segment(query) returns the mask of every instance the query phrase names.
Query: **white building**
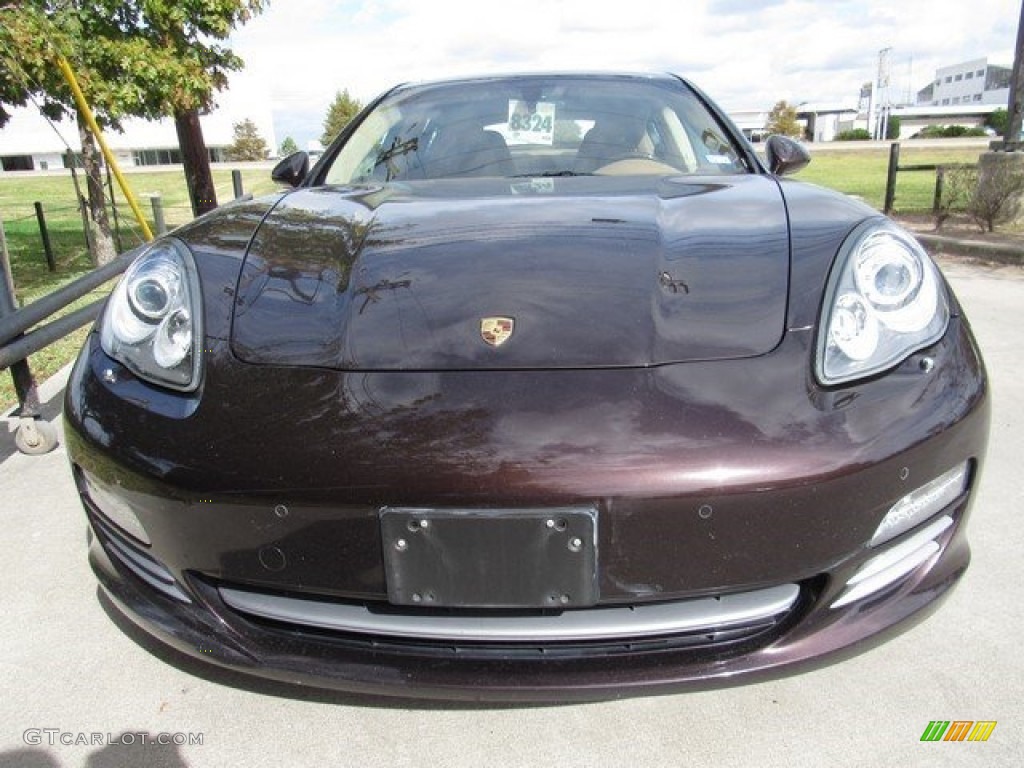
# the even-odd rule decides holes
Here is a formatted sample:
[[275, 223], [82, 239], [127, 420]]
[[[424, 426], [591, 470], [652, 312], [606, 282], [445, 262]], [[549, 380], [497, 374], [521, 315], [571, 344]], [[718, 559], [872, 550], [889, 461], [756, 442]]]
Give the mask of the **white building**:
[[833, 141], [839, 132], [857, 127], [856, 122], [858, 111], [857, 107], [849, 104], [806, 103], [796, 106], [798, 120], [804, 127], [805, 139], [815, 142], [824, 142]]
[[1009, 87], [1012, 70], [1008, 67], [989, 64], [987, 58], [981, 58], [937, 69], [932, 83], [919, 91], [916, 100], [917, 106], [930, 106], [935, 107], [986, 104], [999, 105], [1005, 107], [1008, 102]]
[[728, 110], [728, 116], [747, 138], [753, 141], [759, 141], [767, 135], [765, 128], [769, 115], [769, 110], [751, 109], [745, 110]]
[[[0, 131], [0, 173], [29, 170], [51, 170], [66, 167], [65, 157], [69, 147], [77, 154], [81, 146], [76, 124], [72, 119], [50, 125], [33, 107], [10, 109], [11, 119]], [[214, 162], [226, 160], [225, 151], [233, 142], [233, 125], [247, 119], [253, 121], [272, 154], [276, 154], [277, 143], [269, 99], [246, 81], [239, 79], [229, 89], [217, 96], [218, 106], [211, 113], [200, 118], [205, 142]], [[181, 160], [174, 120], [149, 121], [131, 119], [123, 122], [123, 131], [106, 130], [104, 137], [120, 167], [179, 164]]]
[[963, 104], [955, 106], [918, 106], [893, 108], [890, 114], [900, 118], [900, 139], [910, 138], [927, 126], [961, 126], [967, 128], [984, 127], [992, 113], [1000, 108], [1006, 109], [1006, 101], [1002, 105], [981, 103]]

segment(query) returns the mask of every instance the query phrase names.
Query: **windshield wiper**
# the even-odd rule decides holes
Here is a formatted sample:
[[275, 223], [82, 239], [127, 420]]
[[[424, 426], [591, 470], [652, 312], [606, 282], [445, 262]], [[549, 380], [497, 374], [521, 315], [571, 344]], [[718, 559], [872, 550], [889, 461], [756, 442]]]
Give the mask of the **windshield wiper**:
[[413, 152], [418, 151], [418, 137], [412, 138], [404, 142], [399, 142], [397, 137], [395, 137], [390, 147], [378, 153], [374, 163], [374, 170], [382, 164], [387, 164], [387, 180], [389, 181], [400, 173], [400, 170], [394, 162], [394, 158]]
[[516, 174], [511, 178], [534, 178], [557, 177], [593, 176], [593, 173], [585, 172], [578, 172], [570, 170], [563, 170], [559, 171], [549, 171], [538, 173]]

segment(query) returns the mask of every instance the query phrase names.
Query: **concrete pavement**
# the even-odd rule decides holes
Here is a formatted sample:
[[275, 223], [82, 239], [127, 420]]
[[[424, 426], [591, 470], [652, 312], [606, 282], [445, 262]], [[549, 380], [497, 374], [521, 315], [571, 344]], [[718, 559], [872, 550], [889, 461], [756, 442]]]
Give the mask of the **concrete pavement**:
[[[944, 265], [981, 341], [992, 379], [994, 410], [989, 458], [970, 526], [975, 560], [961, 585], [933, 617], [888, 644], [840, 664], [783, 680], [717, 691], [574, 706], [488, 707], [370, 701], [241, 679], [159, 649], [107, 613], [86, 561], [85, 527], [62, 450], [40, 457], [10, 455], [0, 466], [2, 613], [0, 644], [0, 767], [141, 766], [275, 766], [603, 766], [694, 765], [735, 766], [1024, 765], [1024, 662], [1019, 651], [1024, 630], [1019, 588], [1024, 537], [1020, 516], [1024, 492], [1018, 480], [1024, 437], [1024, 271], [1014, 267], [986, 267], [950, 262]], [[986, 743], [923, 743], [918, 740], [930, 720], [994, 720], [999, 723]], [[186, 744], [142, 745], [159, 734]]]

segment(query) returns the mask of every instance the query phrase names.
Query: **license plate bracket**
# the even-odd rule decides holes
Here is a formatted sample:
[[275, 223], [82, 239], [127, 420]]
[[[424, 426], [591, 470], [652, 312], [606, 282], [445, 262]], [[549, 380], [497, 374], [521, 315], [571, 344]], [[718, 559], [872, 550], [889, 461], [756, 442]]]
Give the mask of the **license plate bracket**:
[[379, 512], [389, 602], [404, 606], [464, 608], [563, 608], [593, 606], [597, 601], [597, 509], [592, 507], [570, 507], [529, 510], [429, 509], [386, 507]]

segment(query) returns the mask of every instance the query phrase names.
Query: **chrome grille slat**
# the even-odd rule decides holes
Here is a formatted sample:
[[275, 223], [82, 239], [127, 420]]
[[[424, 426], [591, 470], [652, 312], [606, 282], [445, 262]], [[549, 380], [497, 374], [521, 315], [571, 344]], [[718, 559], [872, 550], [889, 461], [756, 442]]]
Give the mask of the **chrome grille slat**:
[[229, 607], [244, 614], [287, 623], [356, 634], [435, 641], [502, 642], [517, 643], [572, 642], [641, 639], [701, 632], [712, 634], [717, 631], [776, 620], [793, 608], [800, 594], [798, 584], [785, 584], [751, 592], [648, 605], [570, 610], [554, 615], [481, 616], [386, 613], [373, 613], [367, 606], [303, 599], [255, 592], [223, 586], [219, 588], [220, 596]]

